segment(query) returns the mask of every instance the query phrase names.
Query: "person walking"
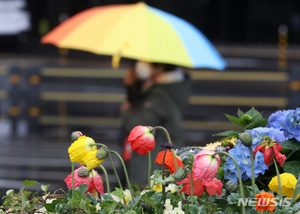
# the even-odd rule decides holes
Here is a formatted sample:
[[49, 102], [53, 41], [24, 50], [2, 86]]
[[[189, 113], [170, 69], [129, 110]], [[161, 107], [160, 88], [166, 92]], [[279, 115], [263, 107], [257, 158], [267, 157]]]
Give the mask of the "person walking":
[[[175, 148], [179, 148], [183, 146], [182, 111], [187, 102], [190, 89], [190, 77], [181, 69], [174, 65], [159, 63], [154, 63], [138, 61], [135, 67], [135, 81], [132, 81], [132, 87], [137, 87], [139, 91], [135, 91], [135, 95], [132, 99], [132, 104], [128, 103], [121, 106], [122, 127], [126, 137], [134, 127], [139, 125], [155, 127], [156, 126], [163, 126], [169, 133], [173, 144]], [[129, 166], [130, 182], [142, 185], [147, 183], [147, 167], [148, 158], [133, 151]], [[151, 153], [153, 163], [157, 155], [161, 150], [160, 145], [162, 143], [166, 143], [167, 139], [165, 135], [162, 131], [157, 131], [155, 135], [156, 143], [155, 149]], [[158, 163], [153, 169], [159, 167]], [[140, 85], [142, 79], [143, 84]], [[134, 84], [139, 84], [138, 87]]]

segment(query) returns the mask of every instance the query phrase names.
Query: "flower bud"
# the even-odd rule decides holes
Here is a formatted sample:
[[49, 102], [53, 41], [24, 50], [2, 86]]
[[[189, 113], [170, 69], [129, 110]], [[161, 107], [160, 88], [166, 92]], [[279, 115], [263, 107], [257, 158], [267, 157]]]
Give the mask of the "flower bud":
[[80, 169], [77, 174], [78, 174], [79, 177], [88, 177], [90, 173], [85, 166], [84, 168]]
[[182, 167], [179, 167], [173, 174], [174, 179], [178, 182], [181, 181], [187, 177], [187, 173], [188, 174], [186, 169]]
[[145, 210], [150, 210], [151, 208], [151, 206], [146, 202], [142, 203], [141, 202], [141, 207]]
[[238, 183], [232, 182], [226, 186], [226, 191], [229, 193], [233, 193], [237, 191], [238, 190], [238, 186], [240, 185], [236, 184]]
[[108, 154], [107, 150], [103, 147], [102, 147], [97, 151], [96, 156], [98, 160], [102, 160], [106, 158], [108, 155]]
[[239, 137], [241, 141], [243, 144], [244, 145], [248, 147], [250, 147], [252, 144], [252, 137], [250, 133], [246, 131], [244, 132], [239, 134]]
[[71, 138], [72, 142], [76, 141], [79, 137], [83, 135], [82, 132], [78, 131], [74, 131], [73, 133], [72, 131]]

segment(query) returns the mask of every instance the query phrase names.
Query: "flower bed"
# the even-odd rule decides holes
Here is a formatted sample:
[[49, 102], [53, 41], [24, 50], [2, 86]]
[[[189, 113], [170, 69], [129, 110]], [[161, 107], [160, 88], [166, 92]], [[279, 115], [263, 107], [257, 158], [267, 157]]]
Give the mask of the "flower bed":
[[[299, 158], [300, 150], [300, 107], [294, 110], [278, 111], [272, 114], [268, 120], [262, 118], [262, 114], [253, 108], [245, 113], [238, 109], [238, 117], [226, 115], [229, 120], [235, 124], [241, 126], [241, 131], [226, 131], [215, 135], [224, 137], [218, 141], [205, 147], [197, 147], [174, 148], [171, 140], [166, 129], [162, 127], [156, 127], [138, 126], [133, 129], [128, 138], [131, 144], [132, 150], [142, 155], [148, 155], [159, 144], [155, 142], [154, 132], [163, 131], [166, 135], [168, 142], [161, 144], [162, 150], [157, 156], [154, 162], [162, 166], [161, 170], [151, 170], [152, 161], [149, 157], [148, 184], [142, 187], [130, 183], [125, 165], [120, 155], [103, 144], [95, 143], [93, 139], [83, 135], [79, 132], [72, 132], [72, 143], [68, 150], [72, 166], [72, 172], [65, 180], [69, 191], [58, 190], [54, 192], [48, 192], [49, 185], [41, 185], [41, 192], [31, 192], [26, 190], [26, 186], [34, 186], [39, 182], [27, 180], [23, 182], [24, 186], [18, 193], [8, 189], [0, 213], [57, 213], [61, 214], [80, 213], [95, 213], [102, 214], [115, 213], [176, 214], [189, 213], [193, 214], [216, 213], [297, 213], [300, 209], [300, 178], [300, 162]], [[101, 164], [106, 158], [111, 162], [118, 181], [119, 187], [111, 191], [107, 174], [105, 169]], [[112, 160], [112, 154], [119, 157], [125, 172], [128, 187], [123, 187]], [[93, 168], [100, 167], [105, 177], [105, 185], [102, 178]], [[86, 165], [75, 169], [74, 162]]]

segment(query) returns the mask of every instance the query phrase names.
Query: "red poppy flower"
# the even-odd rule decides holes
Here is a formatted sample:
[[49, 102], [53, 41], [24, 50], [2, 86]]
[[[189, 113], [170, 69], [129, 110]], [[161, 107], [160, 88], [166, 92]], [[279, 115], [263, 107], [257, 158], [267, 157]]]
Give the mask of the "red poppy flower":
[[263, 211], [269, 210], [269, 212], [272, 212], [276, 207], [275, 200], [274, 196], [270, 193], [266, 192], [263, 192], [256, 195], [257, 200], [258, 199], [256, 203], [256, 210], [260, 212], [265, 212]]
[[[223, 184], [221, 181], [216, 178], [208, 182], [203, 181], [193, 174], [193, 195], [201, 196], [203, 194], [204, 190], [210, 195], [216, 195], [214, 194], [222, 195], [222, 190]], [[185, 184], [181, 190], [180, 189], [179, 193], [183, 192], [189, 195], [191, 195], [191, 180], [190, 173], [189, 173], [187, 178], [177, 183], [178, 184]]]
[[[193, 195], [200, 196], [202, 195], [204, 191], [204, 187], [202, 183], [202, 180], [198, 178], [193, 174]], [[179, 193], [183, 192], [189, 195], [191, 195], [191, 177], [189, 172], [188, 177], [188, 178], [176, 183], [179, 184], [185, 184], [179, 192]]]
[[283, 164], [287, 157], [279, 152], [282, 150], [282, 146], [280, 144], [276, 143], [276, 141], [271, 139], [271, 137], [267, 136], [266, 136], [264, 141], [261, 142], [261, 145], [256, 146], [255, 150], [253, 151], [254, 153], [254, 158], [256, 154], [259, 151], [263, 153], [264, 153], [264, 161], [266, 165], [270, 167], [274, 157], [274, 155], [276, 159], [279, 164], [283, 167]]
[[150, 132], [150, 128], [152, 127], [142, 126], [135, 126], [137, 127], [133, 128], [128, 137], [128, 140], [131, 144], [131, 150], [134, 151], [135, 151], [142, 155], [146, 155], [148, 152], [153, 150], [155, 146], [155, 142], [154, 135]]
[[[166, 151], [165, 164], [166, 168], [171, 171], [171, 175], [172, 174], [176, 171], [176, 167], [172, 152], [173, 151]], [[159, 164], [162, 165], [163, 163], [163, 158], [165, 151], [160, 151], [162, 152], [159, 152], [154, 162]], [[175, 155], [176, 156], [176, 160], [178, 168], [181, 167], [185, 167], [180, 159], [180, 158]]]
[[202, 183], [205, 187], [206, 191], [210, 194], [208, 195], [216, 195], [214, 194], [222, 195], [222, 189], [223, 185], [222, 181], [218, 180], [220, 179], [215, 178], [214, 179], [208, 182], [204, 181], [202, 181]]
[[[88, 190], [84, 193], [92, 193], [95, 188], [100, 194], [104, 194], [103, 182], [100, 175], [94, 170], [92, 169], [93, 170], [89, 173], [88, 173], [89, 175], [82, 177], [78, 176], [78, 172], [86, 167], [82, 166], [81, 167], [75, 170], [74, 173], [74, 188], [79, 187], [80, 184], [86, 184], [88, 188]], [[72, 187], [72, 173], [64, 180], [67, 185], [67, 186], [70, 190]]]

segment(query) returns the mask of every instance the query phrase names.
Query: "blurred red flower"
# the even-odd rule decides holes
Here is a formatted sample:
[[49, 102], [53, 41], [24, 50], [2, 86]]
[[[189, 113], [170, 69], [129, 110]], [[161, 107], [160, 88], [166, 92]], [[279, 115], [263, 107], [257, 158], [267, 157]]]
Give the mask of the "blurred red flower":
[[136, 126], [136, 127], [132, 129], [128, 137], [128, 140], [131, 144], [131, 150], [134, 151], [135, 151], [142, 155], [146, 155], [149, 151], [152, 151], [155, 147], [155, 140], [154, 136], [150, 131], [151, 127], [143, 126]]

